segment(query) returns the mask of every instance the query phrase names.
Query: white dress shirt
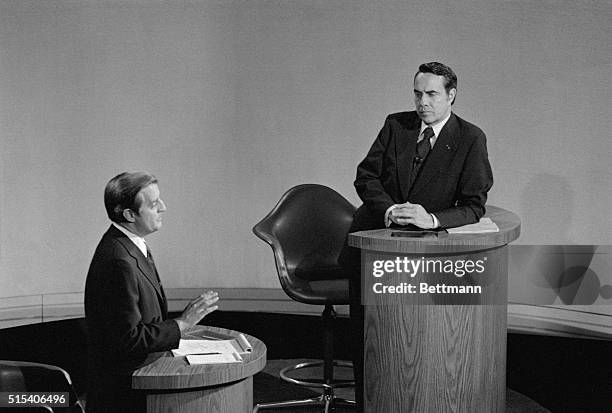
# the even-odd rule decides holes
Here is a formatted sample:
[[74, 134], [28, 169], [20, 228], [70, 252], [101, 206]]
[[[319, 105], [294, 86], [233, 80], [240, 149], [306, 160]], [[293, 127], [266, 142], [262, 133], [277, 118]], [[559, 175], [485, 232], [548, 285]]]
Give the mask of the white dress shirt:
[[122, 226], [112, 221], [112, 225], [113, 225], [127, 236], [138, 248], [146, 259], [147, 257], [147, 247], [146, 242], [143, 238], [139, 236], [134, 234]]

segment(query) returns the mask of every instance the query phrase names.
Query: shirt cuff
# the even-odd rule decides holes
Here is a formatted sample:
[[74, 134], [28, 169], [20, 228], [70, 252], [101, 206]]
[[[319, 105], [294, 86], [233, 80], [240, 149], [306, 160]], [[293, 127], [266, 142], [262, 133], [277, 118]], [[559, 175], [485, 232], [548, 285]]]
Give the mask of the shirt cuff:
[[384, 218], [385, 226], [385, 227], [389, 227], [391, 224], [392, 223], [389, 217], [391, 211], [399, 206], [397, 205], [399, 204], [395, 204], [391, 206], [386, 210]]
[[434, 214], [430, 213], [433, 219], [433, 229], [439, 228], [440, 226], [439, 220], [437, 218]]

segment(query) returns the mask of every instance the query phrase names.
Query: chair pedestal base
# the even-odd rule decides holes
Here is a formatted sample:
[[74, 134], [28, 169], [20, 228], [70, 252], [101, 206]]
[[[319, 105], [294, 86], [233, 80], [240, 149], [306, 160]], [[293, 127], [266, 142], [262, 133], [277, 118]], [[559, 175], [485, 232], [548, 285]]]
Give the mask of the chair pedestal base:
[[[288, 376], [287, 373], [295, 370], [319, 367], [326, 363], [322, 362], [314, 362], [302, 363], [284, 368], [280, 372], [281, 379], [290, 383], [302, 386], [322, 389], [323, 393], [317, 397], [305, 399], [265, 403], [258, 404], [253, 408], [253, 413], [266, 409], [278, 409], [296, 407], [323, 407], [325, 413], [332, 412], [334, 408], [339, 406], [352, 407], [356, 406], [355, 400], [349, 400], [335, 396], [334, 389], [354, 386], [354, 381], [340, 381], [328, 383], [324, 383], [315, 381], [299, 380]], [[352, 362], [333, 361], [332, 367], [339, 367], [352, 368]]]

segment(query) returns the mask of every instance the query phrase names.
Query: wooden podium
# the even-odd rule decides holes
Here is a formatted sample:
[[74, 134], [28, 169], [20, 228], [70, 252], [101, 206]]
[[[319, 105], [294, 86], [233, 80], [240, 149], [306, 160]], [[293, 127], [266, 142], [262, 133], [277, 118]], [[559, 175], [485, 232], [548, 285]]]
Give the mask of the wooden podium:
[[[362, 302], [365, 306], [364, 335], [364, 412], [422, 413], [469, 412], [505, 412], [506, 390], [507, 266], [507, 244], [517, 238], [520, 232], [520, 220], [514, 213], [488, 205], [486, 215], [498, 225], [499, 232], [472, 234], [451, 234], [422, 238], [402, 237], [390, 229], [357, 232], [349, 235], [349, 245], [362, 249]], [[480, 285], [482, 293], [477, 294], [445, 293], [437, 287], [444, 279], [462, 287]], [[456, 273], [411, 273], [405, 261], [421, 262], [422, 268], [443, 268]], [[394, 271], [379, 277], [373, 276], [373, 266], [381, 267], [380, 262], [390, 262], [398, 264]], [[466, 262], [474, 263], [469, 274], [456, 271], [460, 266], [465, 270]], [[421, 293], [421, 283], [428, 285]], [[476, 269], [485, 269], [477, 274]]]
[[[266, 363], [266, 347], [264, 343], [252, 336], [244, 334], [253, 349], [251, 353], [243, 356], [243, 363], [190, 365], [184, 357], [174, 357], [170, 351], [152, 363], [135, 371], [132, 376], [132, 388], [146, 391], [147, 413], [188, 413], [192, 412], [229, 413], [251, 413], [253, 408], [253, 375], [262, 370]], [[212, 327], [196, 326], [200, 330], [207, 331], [236, 338], [240, 333], [232, 330]]]

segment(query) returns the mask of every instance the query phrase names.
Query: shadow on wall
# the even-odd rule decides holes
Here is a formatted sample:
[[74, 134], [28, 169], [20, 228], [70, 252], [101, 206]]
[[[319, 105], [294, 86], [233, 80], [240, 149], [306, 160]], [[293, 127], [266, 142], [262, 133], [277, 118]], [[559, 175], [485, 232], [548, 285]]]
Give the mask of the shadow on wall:
[[584, 305], [612, 303], [612, 284], [610, 277], [612, 270], [610, 246], [584, 245], [572, 245], [572, 237], [569, 229], [573, 213], [574, 193], [566, 180], [558, 176], [547, 174], [539, 174], [534, 176], [523, 192], [521, 207], [524, 230], [545, 230], [544, 238], [558, 240], [556, 245], [512, 245], [510, 249], [509, 272], [509, 292], [512, 302], [537, 305], [563, 304]]

